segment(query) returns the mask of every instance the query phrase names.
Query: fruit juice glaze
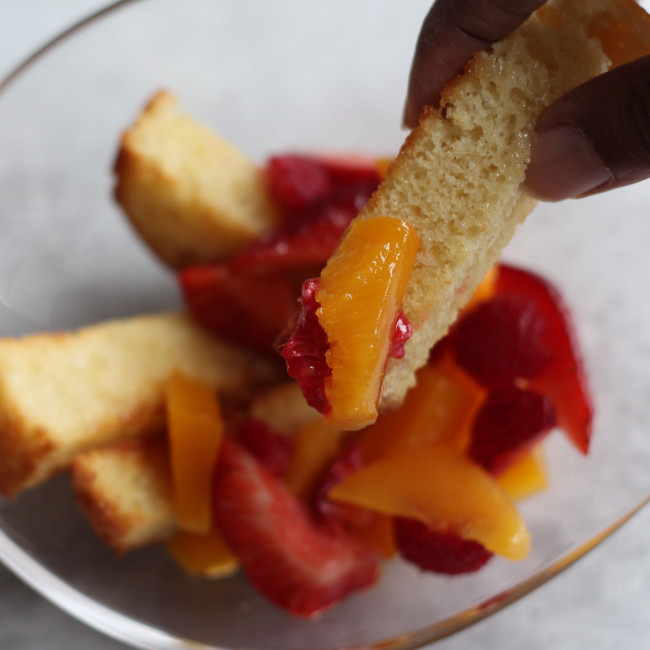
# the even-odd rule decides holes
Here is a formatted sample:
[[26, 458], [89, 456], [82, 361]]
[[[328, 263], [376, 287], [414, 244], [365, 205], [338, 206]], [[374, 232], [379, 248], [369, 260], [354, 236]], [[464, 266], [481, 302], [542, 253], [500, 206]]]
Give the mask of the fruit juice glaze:
[[[453, 575], [478, 570], [496, 554], [515, 560], [525, 556], [531, 540], [512, 500], [544, 488], [546, 479], [539, 443], [558, 425], [582, 453], [587, 453], [591, 431], [592, 408], [581, 359], [567, 311], [557, 290], [533, 273], [500, 264], [491, 271], [446, 337], [437, 344], [403, 406], [356, 432], [340, 432], [335, 418], [316, 420], [290, 438], [265, 423], [246, 416], [233, 425], [219, 447], [211, 492], [213, 524], [200, 549], [206, 573], [228, 572], [239, 564], [253, 584], [272, 602], [292, 614], [309, 618], [320, 614], [353, 591], [371, 585], [378, 577], [380, 562], [397, 555], [425, 570]], [[333, 410], [328, 396], [337, 362], [356, 354], [356, 363], [369, 366], [372, 380], [355, 378], [342, 389], [356, 401], [355, 383], [365, 389], [374, 381], [369, 399], [378, 392], [387, 356], [400, 357], [411, 328], [400, 308], [400, 291], [385, 291], [393, 278], [373, 262], [372, 243], [400, 242], [390, 263], [405, 270], [397, 285], [405, 286], [417, 241], [398, 219], [366, 220], [347, 228], [379, 183], [381, 164], [367, 159], [331, 159], [291, 155], [271, 158], [267, 166], [268, 189], [287, 217], [282, 225], [248, 246], [230, 262], [186, 268], [178, 275], [189, 309], [205, 327], [236, 342], [267, 351], [275, 344], [286, 360], [289, 374], [297, 380], [309, 404], [328, 416]], [[359, 260], [377, 271], [361, 283], [371, 294], [358, 293], [354, 305], [343, 310], [350, 323], [337, 330], [339, 318], [334, 316], [328, 335], [321, 322], [334, 313], [319, 303], [346, 289], [349, 277], [363, 275]], [[358, 320], [383, 308], [385, 301], [391, 305], [354, 348], [334, 347], [331, 333], [343, 340]], [[186, 567], [198, 540], [194, 537], [172, 546], [172, 552]], [[324, 279], [313, 279], [333, 255], [339, 267]], [[344, 232], [347, 239], [334, 255]]]

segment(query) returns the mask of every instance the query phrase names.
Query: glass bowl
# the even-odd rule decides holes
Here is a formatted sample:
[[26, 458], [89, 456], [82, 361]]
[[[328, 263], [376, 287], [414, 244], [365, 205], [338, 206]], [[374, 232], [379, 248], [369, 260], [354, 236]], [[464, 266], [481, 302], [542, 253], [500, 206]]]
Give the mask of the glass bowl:
[[[290, 150], [359, 151], [385, 156], [394, 153], [401, 142], [400, 115], [413, 44], [430, 0], [400, 4], [340, 0], [306, 5], [295, 0], [235, 3], [224, 0], [121, 1], [66, 33], [34, 55], [0, 86], [0, 335], [77, 327], [104, 319], [169, 308], [180, 304], [175, 282], [136, 239], [111, 198], [112, 165], [120, 132], [155, 91], [166, 87], [179, 96], [187, 110], [260, 162], [269, 154]], [[599, 197], [538, 207], [503, 255], [506, 260], [536, 270], [559, 285], [571, 307], [585, 355], [597, 409], [593, 449], [586, 460], [556, 434], [547, 443], [551, 488], [520, 505], [533, 537], [533, 551], [523, 563], [496, 559], [476, 575], [449, 579], [425, 575], [397, 560], [388, 563], [378, 586], [355, 595], [317, 621], [295, 620], [265, 603], [240, 576], [214, 582], [189, 577], [176, 568], [162, 549], [148, 549], [117, 558], [94, 537], [78, 511], [65, 475], [14, 500], [0, 499], [0, 558], [12, 570], [59, 606], [91, 625], [127, 643], [150, 649], [187, 648], [261, 650], [322, 650], [338, 648], [411, 648], [440, 639], [497, 611], [549, 579], [593, 547], [647, 502], [650, 491], [650, 401], [650, 314], [645, 295], [648, 273], [646, 243], [650, 238], [647, 209], [650, 187], [645, 183]]]

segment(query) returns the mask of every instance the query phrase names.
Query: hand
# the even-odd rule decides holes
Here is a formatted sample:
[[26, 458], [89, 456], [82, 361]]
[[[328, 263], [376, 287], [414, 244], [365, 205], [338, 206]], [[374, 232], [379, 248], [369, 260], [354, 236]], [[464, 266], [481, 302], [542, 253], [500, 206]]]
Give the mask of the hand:
[[[613, 69], [576, 88], [558, 100], [543, 113], [536, 126], [538, 137], [533, 146], [525, 184], [530, 193], [543, 200], [558, 200], [612, 189], [650, 177], [650, 56], [646, 56]], [[424, 104], [438, 104], [442, 89], [460, 70], [473, 53], [504, 37], [521, 24], [544, 0], [436, 0], [423, 24], [417, 44], [411, 71], [404, 116], [405, 125], [413, 127]]]

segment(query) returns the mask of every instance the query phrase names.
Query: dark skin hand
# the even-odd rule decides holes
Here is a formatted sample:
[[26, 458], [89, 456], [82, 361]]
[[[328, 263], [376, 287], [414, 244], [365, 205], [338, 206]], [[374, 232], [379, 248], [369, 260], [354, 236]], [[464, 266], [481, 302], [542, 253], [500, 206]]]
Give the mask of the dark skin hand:
[[[605, 191], [650, 177], [650, 55], [616, 68], [585, 83], [558, 100], [543, 113], [536, 127], [538, 137], [533, 147], [525, 184], [528, 191], [539, 199], [552, 201]], [[422, 26], [413, 61], [404, 114], [405, 126], [416, 126], [423, 105], [439, 103], [441, 90], [460, 70], [473, 53], [506, 36], [523, 22], [546, 0], [436, 0]]]

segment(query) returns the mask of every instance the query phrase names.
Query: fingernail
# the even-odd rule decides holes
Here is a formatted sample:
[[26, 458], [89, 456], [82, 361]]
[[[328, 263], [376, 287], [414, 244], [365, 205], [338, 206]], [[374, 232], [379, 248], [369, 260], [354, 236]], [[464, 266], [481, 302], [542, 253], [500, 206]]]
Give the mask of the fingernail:
[[418, 124], [419, 120], [419, 112], [416, 110], [414, 108], [413, 102], [407, 101], [404, 106], [402, 118], [402, 128], [407, 129], [411, 129], [415, 128]]
[[582, 195], [596, 188], [612, 178], [612, 173], [603, 162], [588, 139], [577, 129], [567, 126], [556, 126], [541, 133], [532, 147], [531, 160], [526, 173], [525, 186], [528, 192], [536, 198], [547, 201], [557, 201]]

